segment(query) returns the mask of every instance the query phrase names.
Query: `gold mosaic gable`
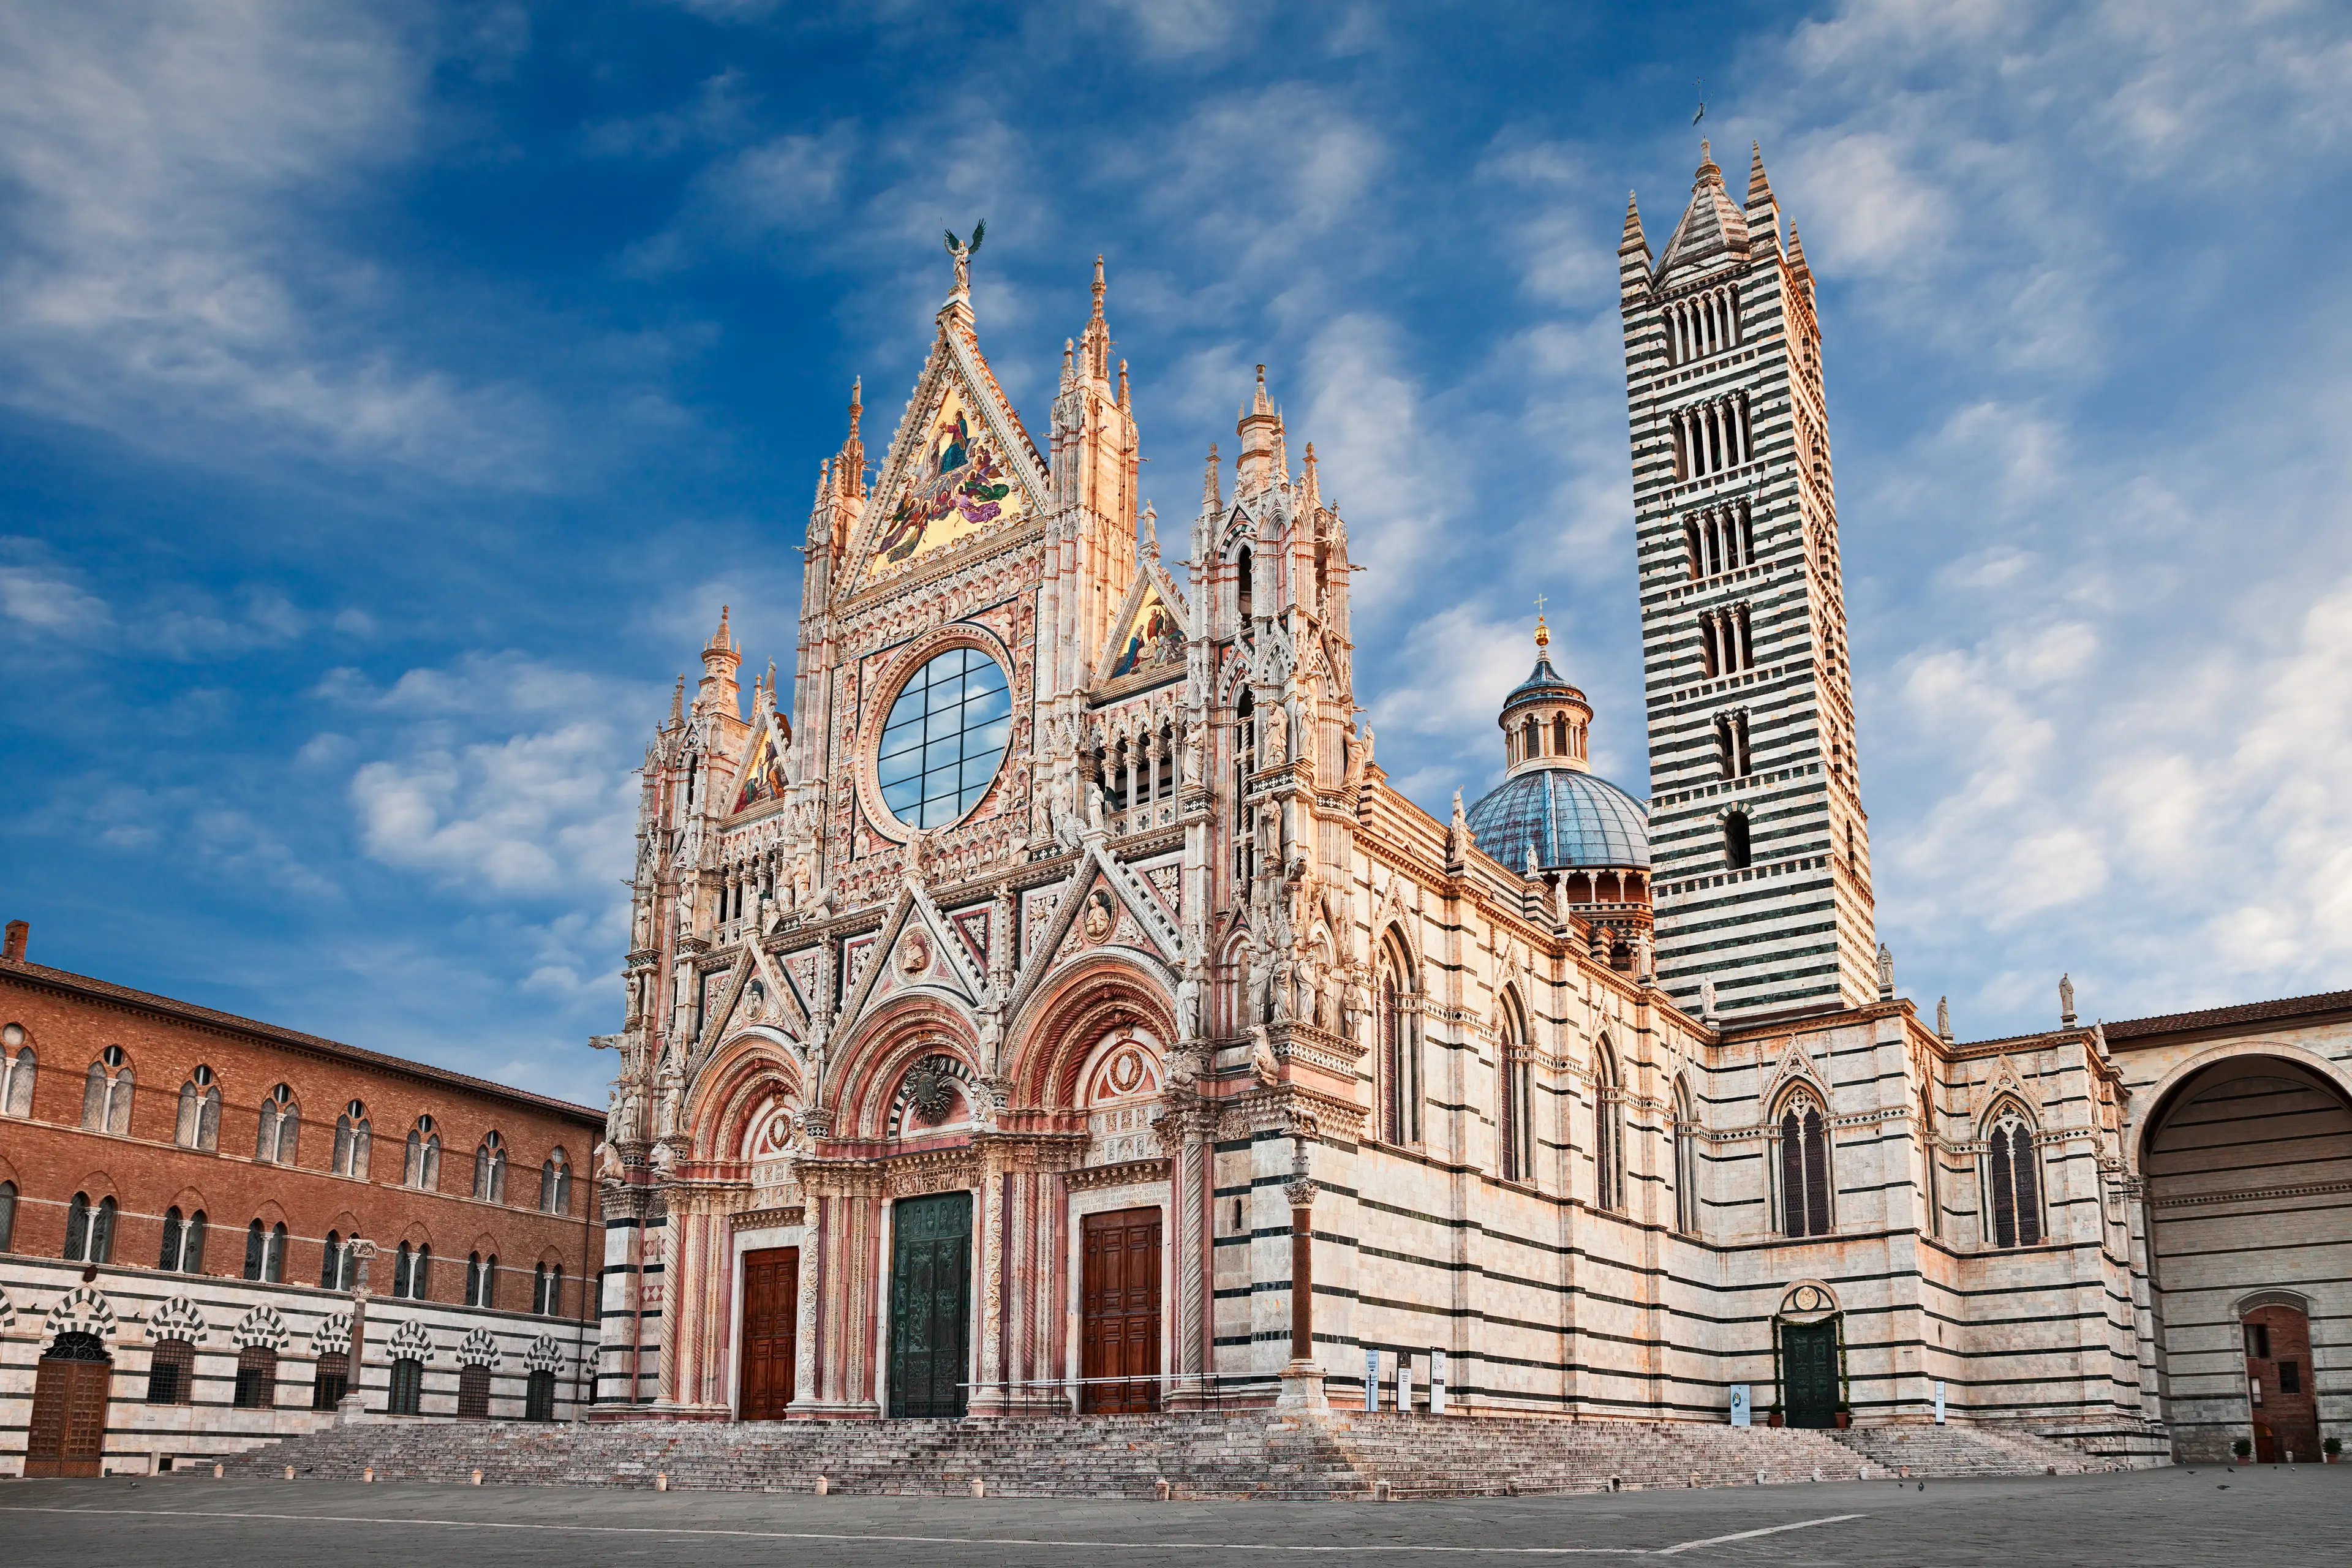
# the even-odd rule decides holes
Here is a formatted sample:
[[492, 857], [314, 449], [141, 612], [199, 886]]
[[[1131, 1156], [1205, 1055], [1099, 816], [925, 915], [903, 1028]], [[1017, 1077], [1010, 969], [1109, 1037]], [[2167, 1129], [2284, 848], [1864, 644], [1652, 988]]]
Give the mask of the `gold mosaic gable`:
[[861, 590], [908, 574], [926, 559], [977, 537], [1019, 527], [1042, 507], [1042, 476], [1016, 415], [1003, 403], [973, 347], [950, 331], [942, 335], [916, 395], [917, 416], [902, 427], [868, 510], [861, 542], [854, 552], [862, 567], [853, 579]]

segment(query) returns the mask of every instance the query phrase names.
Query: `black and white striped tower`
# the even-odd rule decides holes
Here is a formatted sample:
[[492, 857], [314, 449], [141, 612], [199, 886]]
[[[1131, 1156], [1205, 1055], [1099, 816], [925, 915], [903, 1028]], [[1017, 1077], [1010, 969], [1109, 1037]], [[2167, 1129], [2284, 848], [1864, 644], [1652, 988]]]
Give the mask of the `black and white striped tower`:
[[1878, 995], [1866, 819], [1860, 805], [1834, 499], [1812, 282], [1793, 228], [1782, 246], [1778, 208], [1757, 152], [1744, 204], [1732, 203], [1705, 142], [1689, 206], [1654, 263], [1631, 201], [1620, 249], [1652, 781], [1651, 824], [1658, 978], [1681, 1006], [1699, 1012], [1710, 988], [1716, 1015], [1744, 1018], [1863, 1005]]

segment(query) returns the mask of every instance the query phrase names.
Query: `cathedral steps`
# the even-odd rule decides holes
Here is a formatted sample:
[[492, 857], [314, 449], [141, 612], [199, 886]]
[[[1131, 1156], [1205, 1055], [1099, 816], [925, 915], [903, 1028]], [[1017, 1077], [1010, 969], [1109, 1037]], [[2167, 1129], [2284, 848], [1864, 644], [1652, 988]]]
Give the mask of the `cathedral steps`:
[[1920, 1425], [1856, 1427], [1833, 1434], [1840, 1443], [1892, 1473], [1940, 1478], [2083, 1473], [2125, 1468], [2124, 1462], [2034, 1434], [2024, 1427], [1990, 1425]]
[[1164, 1481], [1174, 1497], [1286, 1500], [1365, 1499], [1384, 1486], [1391, 1497], [1512, 1495], [1852, 1479], [1864, 1469], [1854, 1451], [1821, 1432], [1628, 1421], [1457, 1419], [1336, 1413], [1321, 1421], [1207, 1415], [1077, 1416], [988, 1421], [536, 1424], [374, 1418], [289, 1440], [224, 1461], [230, 1475], [356, 1480], [372, 1468], [377, 1480], [467, 1484], [478, 1469], [486, 1484], [652, 1487], [660, 1476], [671, 1489], [807, 1492], [822, 1475], [832, 1491], [868, 1495], [967, 1496], [975, 1479], [992, 1495], [1150, 1499]]

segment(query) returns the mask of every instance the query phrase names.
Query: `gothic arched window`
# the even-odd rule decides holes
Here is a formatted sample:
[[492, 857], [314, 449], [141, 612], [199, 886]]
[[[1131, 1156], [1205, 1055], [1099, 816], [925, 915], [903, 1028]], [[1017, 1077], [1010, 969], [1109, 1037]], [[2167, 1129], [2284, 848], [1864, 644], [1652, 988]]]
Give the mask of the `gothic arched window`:
[[476, 1152], [473, 1194], [476, 1199], [496, 1203], [503, 1201], [507, 1158], [502, 1138], [497, 1131], [488, 1132]]
[[[30, 1117], [37, 1067], [36, 1054], [30, 1045], [23, 1045], [12, 1052], [0, 1045], [0, 1113], [20, 1118]], [[21, 1030], [11, 1025], [10, 1029], [21, 1036]]]
[[1506, 1180], [1531, 1182], [1535, 1175], [1532, 1066], [1526, 1023], [1515, 995], [1507, 992], [1502, 999], [1498, 1047], [1498, 1110], [1501, 1173]]
[[567, 1158], [563, 1151], [559, 1147], [551, 1152], [541, 1170], [539, 1206], [542, 1213], [564, 1215], [569, 1212], [570, 1174]]
[[179, 1092], [174, 1141], [180, 1147], [212, 1152], [216, 1150], [221, 1097], [214, 1071], [206, 1065], [198, 1065]]
[[259, 1111], [256, 1157], [257, 1161], [291, 1165], [296, 1162], [300, 1124], [299, 1109], [289, 1084], [281, 1083], [274, 1088], [263, 1102]]
[[205, 1211], [197, 1210], [184, 1219], [180, 1207], [174, 1205], [168, 1208], [164, 1216], [158, 1267], [162, 1271], [196, 1273], [202, 1272], [202, 1256], [206, 1226]]
[[1418, 1142], [1421, 1132], [1421, 1099], [1417, 1019], [1410, 1005], [1411, 991], [1410, 966], [1401, 944], [1392, 937], [1384, 944], [1375, 996], [1376, 1071], [1381, 1107], [1381, 1136], [1389, 1142], [1402, 1144]]
[[365, 1178], [369, 1173], [370, 1156], [370, 1124], [363, 1102], [353, 1099], [338, 1118], [332, 1167], [335, 1174]]
[[146, 1400], [147, 1404], [169, 1405], [191, 1403], [195, 1352], [193, 1343], [185, 1339], [171, 1338], [157, 1342], [152, 1350]]
[[99, 1058], [93, 1061], [87, 1072], [81, 1126], [87, 1131], [122, 1134], [129, 1132], [134, 1078], [122, 1047], [110, 1045], [103, 1048]]
[[1605, 1037], [1596, 1047], [1593, 1069], [1595, 1205], [1603, 1210], [1622, 1210], [1625, 1205], [1622, 1089], [1613, 1053]]
[[404, 1181], [407, 1186], [428, 1192], [437, 1191], [441, 1142], [432, 1117], [422, 1114], [407, 1137]]
[[1750, 865], [1750, 837], [1748, 818], [1745, 812], [1735, 810], [1725, 814], [1723, 819], [1724, 863], [1727, 869], [1744, 869]]
[[1676, 1231], [1694, 1237], [1699, 1233], [1698, 1131], [1696, 1109], [1687, 1083], [1678, 1080], [1675, 1088], [1673, 1113], [1675, 1120], [1674, 1137]]
[[13, 1223], [18, 1189], [13, 1182], [0, 1182], [0, 1254], [11, 1250], [13, 1239]]
[[240, 1351], [236, 1376], [234, 1407], [247, 1409], [265, 1409], [274, 1406], [277, 1378], [277, 1352], [264, 1345], [248, 1345]]
[[1787, 1102], [1780, 1121], [1782, 1228], [1785, 1235], [1798, 1238], [1829, 1235], [1832, 1223], [1831, 1182], [1825, 1120], [1818, 1102], [1801, 1094]]
[[2041, 1186], [2033, 1128], [2012, 1104], [1997, 1113], [1989, 1143], [1987, 1165], [1991, 1245], [2000, 1248], [2039, 1245], [2042, 1239]]
[[68, 1205], [67, 1229], [63, 1256], [66, 1260], [99, 1264], [109, 1262], [117, 1206], [113, 1197], [106, 1197], [93, 1206], [86, 1193], [77, 1192]]
[[1925, 1195], [1928, 1230], [1931, 1236], [1941, 1237], [1943, 1217], [1940, 1193], [1940, 1159], [1937, 1146], [1932, 1105], [1927, 1092], [1923, 1087], [1919, 1095], [1919, 1123], [1926, 1186]]

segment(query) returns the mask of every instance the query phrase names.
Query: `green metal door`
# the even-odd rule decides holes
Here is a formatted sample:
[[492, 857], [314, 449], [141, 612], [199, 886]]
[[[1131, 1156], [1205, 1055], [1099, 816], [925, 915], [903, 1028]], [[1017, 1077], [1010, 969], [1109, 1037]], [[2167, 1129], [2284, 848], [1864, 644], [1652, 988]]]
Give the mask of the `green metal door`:
[[1811, 1325], [1783, 1323], [1780, 1330], [1784, 1386], [1784, 1419], [1790, 1427], [1832, 1427], [1839, 1403], [1836, 1328], [1833, 1319]]
[[888, 1386], [890, 1416], [961, 1416], [965, 1413], [972, 1213], [971, 1194], [960, 1192], [900, 1201], [894, 1205]]

